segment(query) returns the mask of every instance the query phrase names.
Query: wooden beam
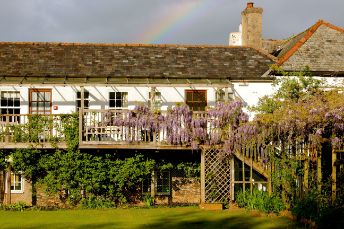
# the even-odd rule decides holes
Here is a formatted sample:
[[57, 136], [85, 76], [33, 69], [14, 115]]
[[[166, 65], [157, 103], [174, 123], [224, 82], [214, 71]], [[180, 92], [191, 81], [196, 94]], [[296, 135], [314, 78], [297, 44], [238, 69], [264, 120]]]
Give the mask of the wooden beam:
[[83, 86], [80, 87], [81, 91], [80, 89], [81, 97], [81, 108], [79, 110], [79, 143], [80, 145], [83, 139], [83, 129], [84, 123], [83, 119], [84, 113], [84, 94], [85, 90]]
[[320, 151], [318, 152], [317, 161], [317, 187], [319, 192], [321, 192], [322, 188], [322, 166], [321, 162], [322, 156]]
[[231, 200], [234, 201], [235, 199], [235, 164], [234, 157], [232, 157], [230, 162], [231, 164], [230, 163], [231, 167], [231, 191], [230, 189], [231, 196]]
[[306, 191], [307, 192], [309, 184], [308, 185], [309, 169], [309, 160], [308, 158], [310, 157], [306, 157], [306, 159], [304, 161], [304, 177], [303, 181], [304, 185], [304, 191]]
[[336, 199], [336, 190], [337, 192], [336, 188], [337, 174], [336, 175], [337, 171], [336, 161], [337, 159], [337, 151], [333, 150], [332, 151], [332, 171], [331, 175], [332, 179], [332, 202], [334, 203]]
[[11, 163], [7, 162], [7, 168], [6, 185], [6, 202], [7, 204], [11, 204], [12, 200], [11, 202], [11, 171], [12, 173]]
[[207, 149], [203, 148], [202, 147], [201, 154], [201, 191], [200, 189], [201, 193], [201, 203], [205, 203], [205, 150]]

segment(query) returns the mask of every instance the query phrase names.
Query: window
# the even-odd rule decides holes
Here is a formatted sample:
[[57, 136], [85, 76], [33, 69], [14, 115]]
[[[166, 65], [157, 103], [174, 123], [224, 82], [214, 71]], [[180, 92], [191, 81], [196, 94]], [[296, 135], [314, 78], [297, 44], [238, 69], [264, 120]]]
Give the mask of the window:
[[162, 172], [157, 172], [157, 195], [170, 195], [171, 191], [170, 178], [170, 171], [164, 171]]
[[30, 113], [33, 114], [51, 114], [51, 98], [52, 96], [51, 89], [29, 89], [29, 101]]
[[[226, 101], [225, 94], [226, 96], [225, 89], [219, 89], [217, 90], [216, 91], [216, 95], [215, 93], [216, 101], [217, 102], [224, 102]], [[232, 89], [228, 88], [228, 94], [227, 101], [233, 101], [234, 99], [234, 97]]]
[[207, 99], [206, 90], [187, 90], [185, 91], [186, 103], [192, 111], [205, 111], [205, 109], [207, 105]]
[[[153, 109], [160, 110], [162, 103], [162, 99], [161, 92], [155, 91], [155, 96], [154, 100]], [[151, 102], [152, 102], [151, 100], [152, 96], [150, 91], [149, 94], [148, 106], [151, 107]]]
[[129, 107], [128, 106], [128, 92], [110, 92], [109, 95], [109, 108], [116, 109], [120, 109]]
[[22, 174], [18, 173], [11, 173], [11, 188], [10, 186], [11, 193], [22, 193], [24, 191], [23, 188], [23, 178]]
[[146, 179], [143, 180], [142, 185], [142, 193], [147, 195], [151, 193], [151, 188], [153, 184], [156, 189], [156, 195], [170, 195], [171, 193], [171, 182], [170, 171], [155, 171], [156, 177], [155, 182], [156, 183], [152, 184], [153, 181], [151, 177], [153, 175], [149, 175]]
[[[84, 92], [84, 108], [87, 109], [89, 108], [89, 93], [86, 89]], [[77, 92], [76, 93], [76, 106], [77, 112], [81, 107], [81, 92], [79, 91]]]
[[151, 178], [151, 174], [149, 174], [142, 182], [142, 193], [145, 195], [150, 195], [151, 191], [151, 184], [152, 180]]
[[[16, 91], [2, 91], [1, 94], [0, 113], [0, 114], [4, 114], [15, 115], [20, 114], [20, 92]], [[15, 121], [19, 122], [20, 117], [19, 116], [13, 117], [14, 116], [9, 116], [9, 122], [11, 122]], [[7, 118], [3, 117], [1, 118], [4, 119], [0, 121], [6, 121], [5, 119]]]

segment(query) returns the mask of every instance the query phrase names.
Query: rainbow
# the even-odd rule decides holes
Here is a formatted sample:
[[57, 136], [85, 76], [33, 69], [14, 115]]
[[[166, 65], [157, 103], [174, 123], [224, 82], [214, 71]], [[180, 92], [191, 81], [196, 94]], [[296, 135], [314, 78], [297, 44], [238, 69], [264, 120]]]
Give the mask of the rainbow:
[[194, 20], [210, 11], [213, 8], [217, 6], [221, 6], [220, 1], [210, 0], [192, 0], [188, 1], [184, 1], [181, 3], [179, 3], [172, 7], [167, 14], [165, 14], [163, 18], [158, 20], [153, 24], [147, 28], [139, 35], [137, 40], [141, 43], [150, 44], [155, 44], [162, 43], [169, 37], [174, 34], [181, 32], [191, 26]]

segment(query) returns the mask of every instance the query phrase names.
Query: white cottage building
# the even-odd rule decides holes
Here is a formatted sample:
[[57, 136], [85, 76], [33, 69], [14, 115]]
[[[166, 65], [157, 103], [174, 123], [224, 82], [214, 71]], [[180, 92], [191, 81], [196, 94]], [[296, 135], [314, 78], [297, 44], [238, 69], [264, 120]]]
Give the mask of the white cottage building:
[[[242, 30], [233, 44], [238, 46], [134, 45], [128, 44], [57, 43], [20, 42], [0, 42], [0, 149], [9, 151], [19, 148], [33, 147], [30, 140], [16, 137], [10, 127], [27, 123], [32, 115], [37, 114], [52, 118], [55, 127], [47, 126], [33, 146], [53, 151], [56, 147], [66, 149], [66, 142], [58, 128], [62, 114], [79, 113], [79, 149], [85, 151], [94, 150], [99, 151], [145, 153], [156, 152], [155, 157], [171, 159], [201, 162], [200, 152], [194, 152], [189, 145], [180, 145], [166, 144], [167, 133], [158, 133], [155, 137], [141, 129], [135, 129], [135, 140], [129, 142], [124, 130], [115, 125], [105, 125], [103, 121], [109, 111], [114, 115], [124, 115], [138, 105], [145, 105], [162, 113], [179, 104], [186, 104], [197, 115], [201, 116], [206, 109], [215, 105], [217, 101], [239, 100], [248, 105], [255, 105], [259, 98], [272, 92], [272, 82], [275, 76], [269, 69], [271, 64], [278, 64], [287, 71], [299, 71], [308, 65], [316, 76], [329, 78], [334, 82], [340, 83], [344, 74], [344, 30], [322, 20], [298, 35], [285, 40], [277, 41], [263, 39], [261, 25], [262, 10], [249, 3], [242, 14]], [[7, 174], [2, 172], [0, 183], [0, 199], [9, 202], [23, 200], [28, 202], [29, 190], [20, 173]], [[207, 202], [207, 192], [203, 173], [202, 184], [197, 184], [182, 194], [172, 189], [171, 182], [168, 182], [170, 191], [165, 195], [182, 202]], [[236, 183], [245, 182], [245, 176], [236, 181], [237, 174], [233, 171], [237, 168], [233, 161], [231, 172], [232, 179], [228, 180], [231, 188]], [[268, 178], [262, 170], [251, 162], [250, 166], [255, 170], [266, 188]], [[60, 138], [57, 145], [46, 140], [52, 137]], [[223, 195], [233, 196], [233, 188]], [[245, 158], [238, 156], [237, 161], [245, 161]], [[168, 180], [176, 179], [170, 173]], [[158, 194], [158, 190], [151, 190], [152, 194]], [[183, 156], [177, 152], [183, 151]], [[240, 169], [246, 170], [246, 165]]]

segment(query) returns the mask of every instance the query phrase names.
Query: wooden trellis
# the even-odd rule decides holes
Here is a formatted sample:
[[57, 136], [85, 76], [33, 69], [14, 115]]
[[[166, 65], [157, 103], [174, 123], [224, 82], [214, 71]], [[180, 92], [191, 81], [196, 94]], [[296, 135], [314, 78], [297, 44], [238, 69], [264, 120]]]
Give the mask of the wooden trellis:
[[227, 203], [230, 201], [231, 177], [231, 159], [222, 155], [217, 147], [206, 147], [202, 149], [202, 170], [201, 174], [202, 184], [202, 203]]

